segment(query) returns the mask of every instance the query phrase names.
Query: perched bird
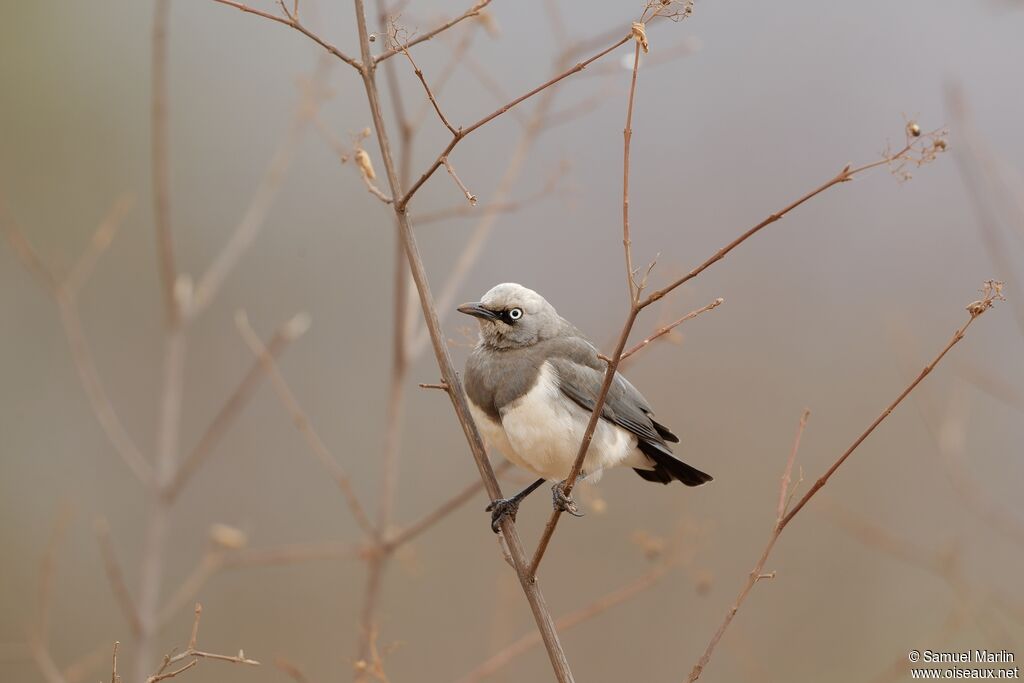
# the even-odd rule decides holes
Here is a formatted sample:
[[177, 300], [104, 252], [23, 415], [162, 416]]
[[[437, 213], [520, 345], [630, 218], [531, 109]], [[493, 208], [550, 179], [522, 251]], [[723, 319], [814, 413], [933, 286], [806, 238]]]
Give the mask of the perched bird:
[[[498, 449], [512, 462], [541, 478], [511, 498], [494, 501], [487, 509], [492, 512], [492, 528], [496, 533], [504, 516], [515, 518], [521, 500], [547, 480], [556, 482], [552, 489], [554, 507], [581, 516], [574, 502], [563, 494], [561, 483], [570, 473], [604, 378], [607, 367], [592, 344], [538, 293], [515, 283], [503, 283], [490, 289], [479, 302], [462, 304], [457, 310], [479, 319], [479, 341], [467, 360], [464, 382], [474, 420], [489, 447]], [[648, 401], [622, 376], [616, 373], [584, 461], [582, 476], [595, 481], [607, 467], [628, 466], [646, 481], [667, 484], [674, 480], [696, 487], [712, 480], [711, 476], [675, 458], [666, 442], [678, 443], [678, 438], [666, 427], [653, 419]]]

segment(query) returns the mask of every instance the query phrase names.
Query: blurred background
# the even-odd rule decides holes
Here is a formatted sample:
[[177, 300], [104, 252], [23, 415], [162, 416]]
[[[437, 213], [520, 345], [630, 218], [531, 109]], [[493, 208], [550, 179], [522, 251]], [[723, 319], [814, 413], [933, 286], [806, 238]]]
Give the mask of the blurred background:
[[[1024, 12], [1020, 2], [874, 1], [847, 4], [699, 2], [690, 20], [652, 24], [638, 87], [632, 153], [632, 230], [637, 264], [660, 255], [651, 284], [665, 284], [768, 215], [830, 178], [848, 163], [870, 163], [903, 143], [906, 121], [949, 130], [949, 151], [902, 183], [883, 167], [815, 198], [640, 317], [634, 339], [720, 296], [727, 300], [629, 361], [627, 373], [683, 441], [677, 451], [716, 480], [704, 488], [656, 487], [618, 471], [578, 495], [587, 517], [563, 520], [539, 575], [553, 613], [564, 616], [631, 585], [635, 594], [562, 633], [567, 654], [580, 681], [673, 681], [689, 673], [755, 562], [773, 524], [781, 474], [802, 410], [813, 411], [799, 454], [803, 492], [945, 344], [986, 278], [1005, 279], [1010, 300], [977, 322], [938, 370], [879, 428], [786, 530], [767, 566], [778, 578], [758, 585], [720, 645], [703, 680], [906, 680], [909, 649], [1019, 648], [1024, 640], [1024, 538], [1021, 326], [1022, 204]], [[368, 563], [339, 550], [363, 540], [343, 498], [262, 373], [185, 490], [167, 509], [158, 603], [166, 606], [212, 557], [301, 546], [323, 552], [300, 562], [227, 566], [187, 589], [149, 641], [149, 660], [135, 670], [138, 643], [108, 580], [95, 528], [104, 519], [128, 589], [137, 603], [154, 502], [110, 444], [83, 390], [57, 305], [6, 240], [0, 248], [0, 537], [0, 656], [7, 681], [63, 680], [37, 666], [41, 594], [49, 604], [48, 651], [66, 681], [108, 678], [110, 643], [122, 641], [122, 674], [155, 670], [163, 653], [187, 644], [193, 593], [204, 605], [200, 646], [265, 662], [254, 670], [208, 661], [182, 675], [197, 681], [286, 681], [281, 657], [315, 681], [355, 678]], [[313, 327], [281, 353], [280, 371], [321, 439], [371, 512], [377, 508], [387, 417], [395, 238], [391, 209], [369, 193], [344, 150], [365, 146], [386, 190], [376, 139], [358, 139], [371, 122], [358, 76], [294, 30], [213, 2], [171, 2], [167, 27], [171, 216], [178, 270], [198, 281], [247, 216], [261, 227], [210, 305], [188, 325], [178, 458], [185, 459], [255, 362], [234, 321], [241, 308], [262, 338], [303, 310]], [[39, 2], [4, 2], [0, 24], [0, 184], [6, 229], [15, 222], [49, 269], [68, 273], [119, 195], [135, 201], [77, 298], [76, 311], [110, 401], [145, 460], [155, 461], [165, 341], [150, 172], [152, 2]], [[444, 323], [460, 368], [476, 329], [450, 309], [505, 280], [532, 286], [608, 351], [627, 310], [621, 255], [621, 144], [631, 44], [461, 142], [451, 161], [480, 204], [471, 210], [446, 172], [433, 175], [411, 206], [434, 291], [442, 290], [468, 243], [480, 249], [451, 291]], [[375, 634], [384, 669], [391, 681], [458, 681], [535, 627], [513, 574], [500, 555], [479, 493], [397, 552], [384, 573]], [[556, 59], [577, 41], [627, 29], [643, 7], [624, 3], [495, 1], [488, 13], [412, 50], [429, 80], [455, 68], [438, 98], [454, 125], [468, 124], [550, 77]], [[430, 349], [420, 344], [406, 377], [394, 527], [411, 524], [478, 478], [447, 397], [415, 385], [439, 380]], [[432, 113], [406, 59], [392, 60], [405, 109], [422, 117], [410, 160], [415, 178], [451, 137]], [[301, 0], [302, 21], [352, 55], [359, 52], [350, 5]], [[397, 20], [413, 36], [466, 9], [463, 3], [414, 1]], [[550, 680], [547, 656], [536, 646], [512, 658], [487, 681]], [[523, 504], [519, 529], [531, 549], [550, 511], [545, 492]], [[48, 547], [52, 548], [53, 589], [41, 590]], [[502, 484], [511, 491], [527, 479], [513, 472]], [[311, 91], [317, 93], [318, 122], [308, 119]]]

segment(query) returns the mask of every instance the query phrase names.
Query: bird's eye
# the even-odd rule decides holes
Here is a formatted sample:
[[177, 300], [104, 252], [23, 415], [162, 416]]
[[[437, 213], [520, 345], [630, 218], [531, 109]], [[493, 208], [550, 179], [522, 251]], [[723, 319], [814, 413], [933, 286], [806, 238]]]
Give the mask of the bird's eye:
[[514, 308], [508, 311], [508, 315], [510, 319], [514, 321], [519, 319], [522, 317], [523, 313], [522, 309], [518, 308]]

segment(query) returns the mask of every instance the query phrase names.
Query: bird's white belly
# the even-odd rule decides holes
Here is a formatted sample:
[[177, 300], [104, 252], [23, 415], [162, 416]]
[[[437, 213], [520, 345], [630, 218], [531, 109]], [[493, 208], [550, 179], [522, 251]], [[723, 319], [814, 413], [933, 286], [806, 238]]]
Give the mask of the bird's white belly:
[[[474, 407], [474, 416], [489, 445], [499, 448], [511, 462], [549, 480], [562, 480], [568, 475], [576, 456], [591, 414], [567, 397], [558, 389], [556, 373], [548, 363], [541, 368], [537, 383], [529, 392], [502, 409], [500, 424]], [[620, 465], [649, 467], [647, 459], [636, 447], [637, 441], [635, 435], [602, 419], [597, 426], [582, 470], [590, 481], [597, 481], [603, 469]]]

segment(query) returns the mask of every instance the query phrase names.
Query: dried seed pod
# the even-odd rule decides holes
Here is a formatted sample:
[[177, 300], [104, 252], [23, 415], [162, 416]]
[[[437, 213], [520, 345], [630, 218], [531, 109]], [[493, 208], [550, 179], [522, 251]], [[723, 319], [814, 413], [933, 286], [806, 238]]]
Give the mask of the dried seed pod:
[[367, 179], [372, 180], [376, 179], [376, 175], [370, 158], [367, 152], [363, 149], [358, 149], [355, 154], [355, 160], [360, 169], [360, 170]]
[[649, 53], [649, 45], [646, 33], [645, 25], [641, 22], [634, 22], [632, 25], [632, 36], [640, 45], [644, 53]]
[[909, 135], [913, 137], [919, 137], [921, 134], [921, 129], [918, 123], [914, 121], [908, 123], [906, 128]]

